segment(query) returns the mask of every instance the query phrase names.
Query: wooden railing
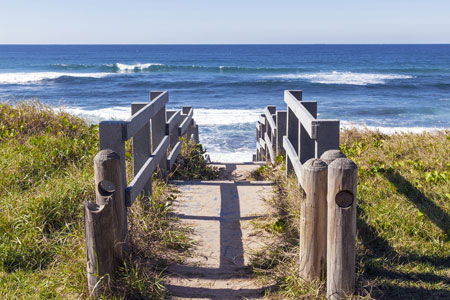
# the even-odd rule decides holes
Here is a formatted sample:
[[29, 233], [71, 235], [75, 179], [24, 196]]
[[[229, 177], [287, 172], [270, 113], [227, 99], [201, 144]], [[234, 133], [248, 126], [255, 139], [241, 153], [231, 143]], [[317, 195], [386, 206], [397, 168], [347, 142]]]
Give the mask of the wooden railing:
[[[103, 121], [99, 123], [100, 151], [96, 156], [94, 162], [96, 193], [96, 202], [85, 202], [85, 219], [88, 287], [92, 297], [99, 297], [106, 290], [117, 266], [122, 263], [124, 254], [128, 248], [127, 219], [127, 207], [131, 206], [141, 193], [145, 199], [152, 195], [152, 175], [156, 170], [166, 181], [168, 175], [181, 151], [181, 141], [179, 137], [187, 137], [192, 138], [198, 143], [198, 127], [193, 118], [193, 108], [184, 106], [181, 110], [166, 110], [166, 105], [169, 100], [168, 91], [163, 92], [150, 92], [150, 103], [131, 103], [131, 111], [132, 115], [127, 121]], [[133, 169], [134, 177], [131, 182], [127, 184], [125, 153], [125, 141], [133, 140]]]
[[307, 281], [323, 279], [326, 273], [327, 281], [327, 296], [331, 299], [340, 299], [353, 293], [355, 286], [356, 208], [357, 167], [354, 162], [346, 158], [339, 150], [339, 139], [340, 129], [338, 120], [317, 119], [317, 102], [307, 101], [302, 101], [302, 91], [285, 91], [284, 101], [287, 105], [287, 111], [277, 111], [275, 106], [267, 106], [257, 122], [256, 129], [257, 142], [256, 147], [256, 153], [253, 157], [253, 161], [268, 161], [274, 164], [277, 156], [284, 153], [286, 157], [286, 174], [295, 174], [301, 188], [305, 191], [306, 197], [301, 203], [300, 218], [300, 278]]

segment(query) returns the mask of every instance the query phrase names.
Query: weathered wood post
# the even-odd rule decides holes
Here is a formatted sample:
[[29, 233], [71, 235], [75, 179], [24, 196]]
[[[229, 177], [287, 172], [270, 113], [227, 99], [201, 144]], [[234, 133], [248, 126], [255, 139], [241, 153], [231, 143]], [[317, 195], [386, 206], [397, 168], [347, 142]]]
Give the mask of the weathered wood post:
[[[302, 164], [308, 160], [312, 158], [318, 158], [318, 156], [315, 156], [315, 151], [316, 145], [315, 141], [309, 135], [307, 131], [299, 119], [298, 126], [298, 136], [299, 134], [298, 143], [298, 151], [297, 151], [299, 159]], [[301, 101], [302, 104], [314, 118], [317, 118], [317, 102]]]
[[109, 289], [110, 281], [114, 273], [116, 267], [122, 260], [127, 241], [124, 236], [123, 217], [126, 211], [122, 194], [123, 189], [121, 163], [120, 156], [114, 151], [108, 149], [98, 152], [94, 159], [94, 167], [96, 203], [88, 202], [84, 204], [85, 218], [86, 250], [87, 256], [87, 270], [88, 286], [90, 294], [96, 298], [103, 294]]
[[103, 205], [105, 200], [103, 192], [100, 188], [100, 183], [104, 181], [111, 182], [114, 187], [111, 203], [113, 212], [113, 216], [109, 224], [108, 230], [113, 231], [114, 237], [114, 255], [116, 262], [120, 262], [123, 258], [124, 253], [128, 248], [127, 230], [126, 225], [126, 211], [125, 202], [123, 198], [123, 192], [125, 188], [123, 184], [121, 176], [122, 172], [122, 164], [120, 156], [115, 152], [109, 149], [99, 151], [94, 158], [94, 174], [96, 190], [96, 204]]
[[358, 170], [356, 164], [351, 160], [344, 158], [338, 158], [331, 163], [328, 167], [328, 184], [327, 201], [328, 205], [327, 240], [327, 297], [330, 299], [342, 299], [352, 294], [355, 288], [356, 219], [357, 172]]
[[322, 160], [328, 165], [335, 160], [339, 158], [346, 158], [346, 157], [340, 150], [334, 149], [332, 150], [328, 150], [323, 153], [320, 158]]
[[115, 265], [114, 252], [114, 232], [110, 222], [114, 219], [113, 214], [112, 196], [115, 188], [113, 184], [103, 180], [96, 190], [99, 190], [99, 193], [103, 199], [101, 201], [97, 196], [97, 201], [102, 203], [84, 202], [86, 251], [87, 257], [87, 280], [89, 293], [93, 298], [97, 298], [104, 294], [109, 290], [112, 276], [114, 272]]
[[128, 239], [127, 210], [125, 200], [125, 187], [127, 186], [126, 175], [125, 152], [125, 146], [123, 134], [124, 122], [120, 121], [102, 121], [99, 125], [100, 147], [101, 150], [105, 150], [109, 149], [116, 153], [114, 160], [116, 160], [118, 155], [120, 162], [120, 169], [119, 173], [115, 172], [108, 172], [104, 174], [115, 174], [114, 176], [120, 175], [120, 180], [112, 179], [107, 177], [103, 178], [112, 182], [116, 185], [115, 200], [116, 205], [115, 208], [115, 214], [118, 222], [122, 222], [122, 226], [118, 227], [119, 232], [121, 229], [121, 241], [124, 241], [123, 248], [124, 251], [128, 251]]
[[[165, 105], [151, 118], [151, 137], [152, 153], [155, 151], [165, 136], [166, 132], [166, 109]], [[161, 173], [162, 178], [166, 181], [168, 180], [167, 165], [167, 153], [160, 162], [158, 166]], [[164, 92], [158, 91], [151, 91], [150, 94], [150, 100], [152, 101]]]
[[283, 147], [283, 138], [286, 134], [286, 111], [277, 111], [276, 114], [276, 154], [277, 156], [286, 152], [284, 150]]
[[[135, 177], [140, 170], [151, 156], [151, 152], [150, 119], [133, 137], [133, 171]], [[145, 200], [152, 195], [152, 180], [150, 179], [145, 185], [142, 191]], [[135, 114], [146, 105], [145, 103], [131, 103], [131, 112], [133, 116]]]
[[194, 141], [197, 145], [199, 142], [199, 130], [198, 123], [197, 125], [194, 121], [194, 133], [193, 138], [194, 136]]
[[313, 158], [305, 162], [302, 167], [302, 186], [306, 194], [306, 199], [302, 202], [300, 212], [300, 278], [307, 281], [320, 280], [325, 277], [326, 258], [327, 230], [327, 165], [323, 160]]

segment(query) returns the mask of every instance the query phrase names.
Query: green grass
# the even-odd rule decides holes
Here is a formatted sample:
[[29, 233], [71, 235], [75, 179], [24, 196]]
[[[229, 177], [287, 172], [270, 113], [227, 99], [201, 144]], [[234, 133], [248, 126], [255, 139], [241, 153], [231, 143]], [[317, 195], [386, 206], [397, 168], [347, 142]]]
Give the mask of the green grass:
[[[358, 183], [357, 259], [357, 298], [396, 299], [450, 299], [450, 132], [384, 135], [378, 132], [347, 130], [341, 134], [341, 149], [348, 157], [356, 162], [359, 168]], [[284, 169], [281, 165], [261, 168], [254, 177], [260, 176], [274, 180], [276, 184], [276, 197], [270, 201], [277, 211], [275, 215], [258, 225], [273, 233], [276, 241], [271, 247], [255, 254], [253, 264], [262, 278], [275, 280], [280, 289], [271, 295], [275, 298], [280, 297], [287, 299], [302, 298], [313, 299], [325, 297], [325, 285], [321, 282], [306, 284], [298, 279], [298, 248], [299, 210], [302, 193], [297, 186], [296, 178], [285, 178]]]
[[[89, 124], [77, 117], [53, 110], [36, 101], [17, 103], [13, 105], [5, 103], [0, 104], [0, 216], [0, 299], [84, 299], [88, 297], [86, 285], [86, 260], [84, 234], [83, 202], [95, 200], [94, 188], [93, 159], [98, 150], [98, 126]], [[178, 260], [188, 253], [191, 242], [187, 236], [187, 229], [180, 228], [175, 217], [171, 214], [173, 201], [176, 193], [163, 182], [155, 177], [153, 183], [153, 195], [144, 210], [138, 200], [128, 212], [130, 239], [130, 255], [118, 273], [118, 278], [109, 297], [116, 299], [165, 299], [167, 292], [161, 282], [164, 277], [164, 269], [168, 262]], [[127, 165], [132, 165], [131, 155], [127, 155]], [[132, 149], [128, 143], [128, 153]]]

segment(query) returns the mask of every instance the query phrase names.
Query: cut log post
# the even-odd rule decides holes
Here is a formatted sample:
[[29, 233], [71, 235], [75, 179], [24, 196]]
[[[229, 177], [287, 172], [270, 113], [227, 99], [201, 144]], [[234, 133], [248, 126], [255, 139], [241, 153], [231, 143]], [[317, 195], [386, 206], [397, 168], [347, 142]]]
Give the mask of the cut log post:
[[352, 161], [345, 158], [338, 158], [331, 163], [328, 168], [328, 182], [327, 203], [328, 207], [327, 236], [327, 297], [330, 299], [343, 299], [353, 294], [355, 287], [356, 220], [357, 170], [357, 165]]
[[116, 263], [120, 263], [122, 261], [124, 253], [128, 248], [126, 212], [125, 202], [123, 198], [123, 192], [124, 188], [121, 177], [122, 171], [121, 166], [122, 166], [120, 158], [118, 154], [111, 150], [107, 149], [99, 151], [94, 159], [94, 171], [96, 190], [96, 203], [99, 205], [105, 205], [105, 198], [99, 184], [105, 181], [111, 182], [114, 186], [113, 196], [111, 201], [113, 216], [109, 223], [108, 230], [113, 232], [114, 238], [114, 255]]
[[340, 150], [334, 149], [336, 150], [328, 150], [323, 153], [320, 158], [322, 160], [328, 165], [335, 160], [339, 158], [346, 158], [346, 157]]
[[326, 258], [327, 228], [327, 164], [323, 161], [319, 159], [310, 159], [303, 164], [302, 169], [302, 186], [306, 194], [306, 199], [302, 202], [300, 212], [300, 278], [306, 281], [321, 280], [325, 277]]
[[97, 199], [97, 203], [89, 202], [84, 202], [86, 251], [87, 257], [87, 279], [90, 296], [94, 298], [98, 298], [109, 291], [112, 277], [114, 273], [115, 265], [114, 249], [115, 239], [115, 232], [112, 225], [114, 218], [114, 195], [115, 189], [114, 184], [105, 180], [99, 183], [96, 189]]

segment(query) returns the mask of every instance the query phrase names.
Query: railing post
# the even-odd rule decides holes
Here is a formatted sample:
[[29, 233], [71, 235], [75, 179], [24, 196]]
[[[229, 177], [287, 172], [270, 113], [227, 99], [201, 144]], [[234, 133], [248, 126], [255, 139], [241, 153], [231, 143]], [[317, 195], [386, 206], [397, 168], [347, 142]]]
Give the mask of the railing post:
[[[298, 152], [299, 131], [298, 133], [299, 122], [293, 111], [287, 105], [287, 122], [286, 135], [289, 140], [293, 146], [297, 154]], [[286, 94], [291, 93], [298, 101], [302, 101], [302, 91], [293, 91], [285, 90], [285, 97], [290, 97]], [[293, 170], [293, 166], [288, 156], [286, 159], [286, 172], [288, 176]]]
[[[162, 140], [165, 136], [166, 130], [165, 131], [166, 123], [166, 109], [165, 104], [153, 117], [151, 120], [151, 136], [152, 154], [156, 150]], [[159, 164], [159, 170], [161, 173], [162, 178], [166, 181], [168, 180], [167, 167], [167, 154], [165, 154]], [[151, 101], [158, 97], [163, 92], [157, 91], [151, 91], [150, 94], [150, 99]]]
[[338, 158], [331, 163], [328, 167], [328, 184], [327, 201], [328, 205], [327, 230], [327, 297], [330, 299], [342, 299], [353, 294], [355, 287], [355, 271], [356, 237], [356, 206], [357, 184], [357, 174], [358, 170], [356, 164], [351, 160], [344, 158]]
[[258, 145], [259, 145], [259, 135], [260, 137], [259, 131], [260, 125], [258, 121], [256, 124], [256, 155], [253, 161], [260, 161], [260, 153]]
[[108, 290], [111, 277], [113, 276], [116, 266], [121, 264], [126, 246], [127, 240], [123, 237], [124, 225], [122, 218], [125, 210], [124, 202], [122, 196], [123, 187], [120, 156], [114, 151], [108, 149], [99, 151], [94, 159], [94, 169], [95, 183], [96, 203], [90, 202], [84, 204], [85, 218], [88, 287], [90, 292], [93, 297], [97, 298]]
[[339, 149], [340, 122], [337, 120], [319, 120], [319, 125], [317, 129], [316, 150], [315, 157], [319, 157], [326, 151], [332, 149]]
[[341, 151], [336, 149], [331, 149], [333, 150], [328, 150], [323, 153], [320, 158], [322, 160], [328, 165], [332, 163], [335, 160], [339, 158], [346, 158], [346, 157]]
[[[126, 175], [125, 148], [125, 144], [123, 138], [123, 122], [119, 121], [104, 121], [99, 123], [100, 150], [108, 150], [115, 152], [118, 157], [120, 167], [114, 176], [118, 177], [118, 179], [114, 178], [114, 180], [108, 177], [103, 178], [114, 183], [116, 188], [115, 197], [116, 208], [115, 209], [115, 215], [119, 223], [123, 224], [118, 228], [120, 239], [123, 243], [123, 251], [128, 251], [127, 216], [127, 203], [125, 203], [125, 190], [127, 186]], [[117, 161], [117, 158], [113, 159]]]
[[286, 134], [286, 126], [287, 112], [285, 111], [277, 111], [276, 114], [276, 154], [277, 156], [281, 154], [286, 153], [285, 152], [282, 145], [283, 145], [283, 138]]
[[[134, 176], [136, 176], [139, 171], [146, 162], [151, 156], [150, 126], [150, 119], [149, 122], [140, 129], [133, 137], [133, 168]], [[151, 178], [144, 187], [143, 192], [144, 197], [150, 197], [152, 194], [152, 183]], [[131, 111], [132, 115], [136, 114], [136, 113], [147, 104], [141, 103], [131, 103]]]
[[[90, 297], [98, 298], [109, 290], [111, 282], [111, 278], [114, 273], [115, 264], [114, 253], [114, 232], [111, 227], [111, 223], [114, 219], [113, 212], [113, 207], [111, 199], [112, 191], [115, 185], [104, 181], [103, 184], [108, 187], [100, 192], [104, 199], [103, 203], [84, 202], [85, 224], [85, 233], [87, 264], [87, 280]], [[101, 188], [98, 185], [96, 190]], [[97, 196], [97, 201], [100, 199]]]
[[199, 129], [198, 124], [195, 123], [195, 121], [193, 122], [194, 126], [193, 124], [194, 128], [193, 126], [194, 131], [193, 135], [194, 139], [194, 141], [197, 145], [199, 142]]
[[306, 281], [319, 280], [325, 277], [326, 263], [327, 225], [327, 165], [323, 160], [313, 158], [305, 162], [302, 167], [302, 186], [307, 196], [301, 204], [300, 215], [300, 278]]
[[[301, 122], [301, 121], [298, 122], [299, 132], [298, 149], [299, 149], [298, 153], [300, 161], [303, 164], [308, 160], [312, 158], [319, 158], [315, 154], [315, 141], [311, 138]], [[317, 102], [302, 101], [302, 105], [309, 111], [314, 118], [317, 118]]]

